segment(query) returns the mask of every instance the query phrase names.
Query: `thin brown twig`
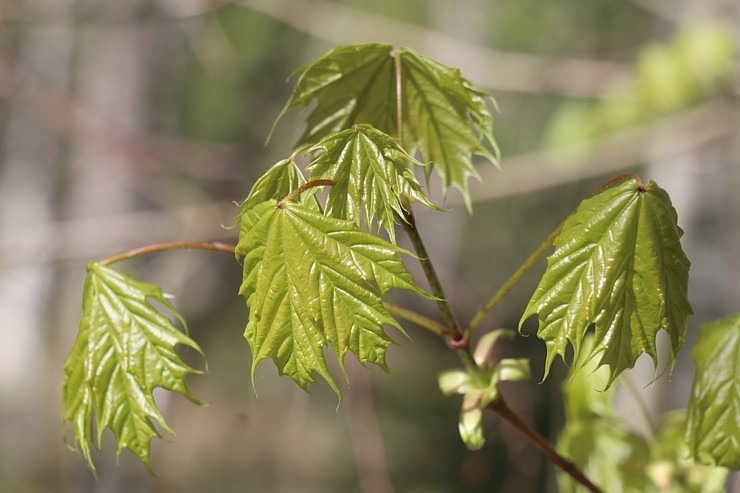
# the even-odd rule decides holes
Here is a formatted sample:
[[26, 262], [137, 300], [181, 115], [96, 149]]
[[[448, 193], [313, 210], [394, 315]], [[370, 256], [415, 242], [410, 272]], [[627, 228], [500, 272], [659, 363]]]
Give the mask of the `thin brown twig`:
[[571, 461], [559, 454], [552, 445], [521, 419], [506, 403], [504, 399], [501, 397], [487, 407], [500, 416], [518, 430], [531, 442], [539, 448], [545, 453], [551, 462], [568, 474], [576, 481], [593, 493], [603, 493], [601, 489], [589, 480], [579, 468]]
[[215, 242], [181, 241], [179, 242], [172, 242], [150, 245], [126, 251], [109, 257], [99, 262], [102, 265], [108, 265], [144, 255], [179, 249], [198, 249], [218, 251], [234, 254], [236, 250], [236, 245], [227, 243]]

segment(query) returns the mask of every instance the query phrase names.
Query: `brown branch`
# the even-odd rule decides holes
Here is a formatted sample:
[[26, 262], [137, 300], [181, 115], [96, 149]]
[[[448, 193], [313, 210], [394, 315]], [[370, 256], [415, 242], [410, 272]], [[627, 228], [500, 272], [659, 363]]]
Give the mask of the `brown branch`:
[[234, 254], [236, 250], [236, 245], [217, 242], [180, 241], [182, 242], [173, 242], [150, 245], [126, 251], [116, 255], [107, 258], [99, 262], [102, 265], [109, 265], [114, 263], [144, 255], [179, 249], [198, 249], [218, 251]]
[[601, 489], [590, 481], [579, 468], [575, 464], [558, 453], [551, 444], [540, 435], [521, 419], [514, 411], [509, 408], [504, 399], [500, 397], [487, 407], [496, 413], [518, 430], [531, 442], [539, 448], [549, 459], [554, 464], [568, 474], [576, 481], [593, 493], [603, 493]]

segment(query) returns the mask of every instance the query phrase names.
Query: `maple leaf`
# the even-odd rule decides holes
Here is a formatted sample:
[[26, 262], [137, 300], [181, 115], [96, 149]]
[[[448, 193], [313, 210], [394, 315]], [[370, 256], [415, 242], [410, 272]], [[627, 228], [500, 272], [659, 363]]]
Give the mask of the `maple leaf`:
[[679, 348], [683, 344], [691, 309], [687, 297], [689, 262], [680, 245], [681, 230], [677, 225], [677, 216], [665, 191], [652, 182], [645, 186], [635, 179], [630, 179], [612, 187], [582, 202], [575, 213], [568, 218], [554, 244], [556, 250], [548, 259], [548, 266], [521, 319], [520, 326], [530, 315], [539, 314], [538, 336], [545, 341], [547, 350], [545, 378], [556, 355], [564, 358], [568, 344], [574, 348], [574, 361], [578, 361], [582, 341], [589, 327], [595, 325], [593, 348], [589, 352], [590, 357], [601, 356], [599, 365], [610, 365], [610, 377], [607, 388], [624, 369], [632, 368], [636, 360], [643, 353], [649, 354], [657, 366], [655, 338], [659, 329], [666, 331], [670, 348], [669, 363], [673, 365]]
[[202, 351], [194, 341], [175, 327], [169, 319], [157, 311], [148, 299], [154, 299], [173, 312], [180, 321], [185, 323], [158, 286], [138, 281], [100, 264], [91, 261], [83, 293], [83, 313], [76, 341], [64, 365], [65, 376], [63, 390], [63, 421], [71, 421], [76, 445], [95, 472], [91, 454], [93, 442], [93, 420], [97, 433], [96, 443], [99, 449], [105, 427], [112, 429], [118, 443], [118, 453], [127, 447], [151, 469], [150, 439], [161, 436], [154, 426], [153, 421], [169, 432], [173, 433], [158, 409], [152, 395], [153, 388], [159, 387], [180, 393], [198, 403], [187, 387], [185, 377], [191, 373], [203, 373], [184, 363], [174, 348], [177, 344], [191, 347], [202, 355]]
[[[295, 162], [295, 155], [290, 158], [280, 161], [275, 164], [263, 175], [256, 181], [247, 197], [241, 205], [241, 210], [239, 217], [248, 210], [265, 201], [272, 199], [279, 200], [283, 198], [306, 182], [301, 170]], [[312, 193], [305, 193], [300, 196], [299, 200], [306, 205], [313, 208], [318, 208], [315, 198]]]
[[308, 115], [306, 128], [298, 144], [315, 143], [323, 138], [361, 123], [367, 123], [389, 135], [400, 135], [397, 120], [397, 67], [395, 57], [397, 53], [400, 68], [403, 144], [412, 156], [418, 151], [423, 162], [430, 163], [426, 173], [436, 170], [439, 175], [445, 192], [451, 186], [460, 190], [467, 207], [471, 209], [467, 178], [478, 176], [472, 164], [473, 154], [482, 155], [494, 164], [498, 163], [498, 152], [493, 135], [493, 118], [488, 107], [491, 98], [482, 90], [461, 75], [460, 71], [418, 54], [409, 48], [401, 47], [395, 53], [391, 44], [369, 44], [338, 47], [312, 63], [298, 69], [299, 77], [285, 106], [278, 119], [293, 107], [305, 107], [315, 99], [317, 103]]
[[380, 227], [387, 231], [391, 240], [395, 243], [394, 224], [394, 213], [401, 217], [405, 216], [401, 196], [431, 208], [436, 207], [427, 199], [413, 173], [413, 166], [420, 163], [407, 154], [393, 138], [367, 124], [362, 124], [328, 136], [308, 151], [320, 153], [306, 168], [311, 174], [310, 180], [331, 179], [334, 183], [328, 194], [325, 215], [351, 220], [359, 226], [364, 215], [370, 224], [376, 217]]
[[344, 358], [347, 352], [353, 352], [361, 363], [371, 362], [386, 370], [386, 348], [395, 341], [384, 331], [384, 325], [403, 330], [384, 307], [381, 300], [390, 288], [404, 289], [429, 297], [415, 282], [399, 257], [405, 250], [359, 229], [354, 222], [329, 217], [295, 203], [270, 200], [248, 211], [243, 215], [237, 251], [245, 251], [243, 281], [240, 291], [250, 310], [245, 336], [253, 352], [252, 377], [259, 363], [266, 358], [273, 359], [281, 375], [287, 375], [304, 389], [315, 380], [314, 374], [318, 374], [339, 394], [338, 388], [329, 372], [323, 349], [328, 345], [332, 347], [345, 375]]
[[700, 328], [699, 339], [692, 353], [696, 366], [696, 373], [687, 410], [688, 416], [686, 437], [693, 455], [697, 461], [703, 464], [718, 465], [733, 469], [740, 469], [740, 313], [704, 325]]

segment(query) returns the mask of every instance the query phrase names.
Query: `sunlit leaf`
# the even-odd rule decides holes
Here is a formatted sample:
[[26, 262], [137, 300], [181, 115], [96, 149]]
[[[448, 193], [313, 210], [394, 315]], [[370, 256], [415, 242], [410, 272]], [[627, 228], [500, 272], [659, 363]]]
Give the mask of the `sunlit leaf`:
[[330, 216], [354, 221], [359, 227], [364, 216], [370, 224], [376, 218], [379, 225], [387, 231], [391, 239], [394, 240], [394, 213], [403, 218], [404, 210], [401, 200], [401, 195], [430, 207], [434, 207], [424, 194], [413, 173], [413, 166], [418, 163], [401, 148], [393, 138], [367, 124], [362, 124], [329, 136], [321, 141], [309, 151], [319, 153], [306, 169], [311, 173], [311, 180], [328, 179], [335, 181], [328, 194], [325, 213]]
[[314, 373], [321, 375], [338, 394], [338, 388], [330, 375], [324, 355], [324, 349], [328, 344], [334, 351], [343, 371], [345, 354], [351, 350], [361, 363], [371, 362], [386, 370], [386, 348], [394, 342], [385, 331], [384, 326], [402, 329], [381, 303], [388, 289], [395, 288], [409, 290], [423, 296], [428, 296], [415, 282], [399, 257], [405, 250], [358, 229], [354, 222], [332, 218], [290, 202], [280, 205], [273, 199], [248, 211], [242, 217], [241, 232], [237, 250], [246, 252], [244, 263], [244, 276], [240, 291], [250, 310], [245, 336], [253, 352], [252, 375], [260, 362], [267, 358], [273, 359], [280, 373], [290, 377], [303, 388], [315, 380]]
[[[292, 158], [280, 161], [274, 165], [262, 176], [255, 182], [247, 198], [241, 205], [241, 211], [240, 216], [246, 211], [270, 199], [281, 200], [294, 190], [307, 182], [296, 162]], [[305, 193], [300, 196], [298, 201], [310, 207], [317, 207], [316, 201], [314, 197], [311, 193]]]
[[699, 339], [692, 353], [696, 366], [696, 374], [688, 407], [687, 439], [692, 453], [697, 461], [705, 464], [718, 465], [734, 469], [740, 469], [740, 313], [704, 325], [700, 328]]
[[643, 187], [637, 179], [630, 179], [612, 187], [582, 202], [577, 211], [566, 220], [561, 233], [554, 242], [555, 252], [548, 259], [548, 266], [519, 324], [534, 313], [539, 315], [538, 337], [545, 341], [547, 352], [545, 377], [557, 354], [564, 358], [568, 345], [573, 346], [576, 361], [581, 349], [581, 342], [590, 326], [595, 325], [594, 346], [586, 359], [599, 358], [599, 366], [608, 365], [610, 369], [609, 385], [625, 369], [631, 368], [641, 354], [648, 353], [657, 367], [658, 359], [655, 344], [656, 333], [661, 329], [665, 330], [670, 348], [669, 365], [673, 365], [678, 351], [683, 342], [691, 309], [687, 299], [689, 262], [680, 245], [681, 230], [677, 225], [677, 217], [666, 192], [652, 182]]
[[[426, 171], [437, 170], [445, 190], [452, 185], [460, 190], [469, 209], [468, 177], [477, 175], [472, 164], [472, 155], [478, 154], [497, 164], [498, 153], [493, 136], [493, 119], [489, 108], [490, 96], [461, 75], [459, 70], [446, 66], [406, 48], [397, 50], [401, 69], [401, 84], [403, 145], [412, 156], [419, 150], [423, 162], [431, 163]], [[308, 115], [306, 128], [298, 143], [315, 143], [325, 137], [360, 123], [367, 123], [389, 135], [398, 136], [396, 60], [393, 48], [386, 44], [365, 44], [336, 48], [312, 63], [298, 70], [300, 76], [281, 115], [296, 106], [304, 107], [316, 99], [317, 104]]]
[[[155, 427], [155, 422], [165, 430], [172, 432], [157, 407], [152, 395], [153, 388], [159, 387], [180, 393], [197, 402], [185, 384], [185, 377], [190, 373], [202, 373], [183, 362], [175, 349], [176, 345], [188, 346], [202, 354], [199, 346], [153, 306], [149, 300], [155, 300], [181, 318], [158, 286], [138, 281], [92, 261], [88, 266], [88, 274], [83, 294], [83, 313], [76, 342], [64, 366], [65, 375], [63, 391], [63, 420], [71, 422], [76, 446], [94, 470], [91, 454], [93, 443], [100, 447], [103, 433], [106, 427], [112, 429], [118, 443], [118, 452], [127, 447], [151, 469], [150, 439], [161, 436]], [[97, 439], [93, 440], [93, 422], [97, 433]]]

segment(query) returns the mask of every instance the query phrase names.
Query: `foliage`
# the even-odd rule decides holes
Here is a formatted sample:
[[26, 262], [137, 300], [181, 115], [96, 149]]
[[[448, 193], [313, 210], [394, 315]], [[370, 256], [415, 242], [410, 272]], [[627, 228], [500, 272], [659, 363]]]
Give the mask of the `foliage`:
[[[320, 377], [339, 395], [339, 388], [330, 372], [325, 352], [330, 347], [343, 373], [346, 353], [387, 370], [386, 353], [393, 340], [386, 330], [392, 327], [406, 334], [394, 315], [431, 330], [459, 355], [465, 369], [445, 371], [438, 380], [442, 393], [464, 395], [459, 425], [461, 438], [470, 449], [483, 447], [482, 412], [489, 409], [515, 425], [570, 475], [558, 477], [563, 491], [600, 489], [521, 421], [506, 405], [499, 383], [529, 378], [529, 360], [518, 358], [493, 358], [501, 338], [516, 336], [516, 331], [496, 330], [474, 339], [476, 325], [553, 243], [547, 269], [523, 314], [519, 326], [531, 315], [539, 315], [538, 335], [546, 344], [545, 379], [557, 355], [564, 359], [572, 346], [574, 366], [564, 389], [567, 422], [557, 445], [561, 453], [572, 458], [594, 481], [619, 491], [714, 491], [725, 481], [727, 470], [698, 464], [688, 455], [705, 464], [740, 467], [738, 364], [740, 345], [738, 315], [702, 327], [694, 354], [698, 373], [687, 415], [681, 412], [665, 419], [647, 439], [628, 427], [613, 410], [611, 399], [620, 377], [644, 353], [658, 366], [655, 336], [663, 328], [671, 348], [666, 367], [672, 367], [686, 334], [691, 310], [687, 295], [689, 262], [680, 245], [681, 231], [668, 192], [631, 174], [613, 180], [586, 199], [481, 309], [466, 330], [459, 326], [415, 223], [412, 203], [434, 208], [414, 174], [417, 165], [439, 174], [444, 188], [459, 188], [469, 209], [468, 178], [476, 175], [471, 158], [477, 154], [496, 164], [499, 156], [493, 137], [492, 99], [455, 70], [405, 48], [370, 44], [337, 48], [302, 69], [284, 111], [313, 104], [297, 148], [290, 157], [275, 164], [254, 185], [238, 213], [239, 239], [237, 246], [197, 243], [196, 247], [231, 252], [243, 259], [241, 293], [250, 312], [244, 335], [252, 352], [252, 377], [261, 361], [272, 358], [279, 372], [306, 389]], [[105, 427], [113, 429], [120, 450], [130, 448], [150, 469], [149, 443], [158, 434], [155, 424], [170, 432], [151, 395], [156, 386], [193, 398], [184, 381], [187, 374], [200, 372], [181, 361], [175, 346], [200, 347], [152, 305], [153, 300], [180, 317], [159, 287], [135, 280], [111, 269], [106, 265], [150, 252], [193, 247], [192, 243], [160, 245], [128, 252], [89, 265], [79, 335], [65, 365], [63, 420], [71, 422], [76, 445], [90, 464], [94, 418], [98, 448]], [[436, 302], [445, 324], [389, 303], [385, 296], [395, 287]], [[403, 261], [408, 252], [396, 244], [395, 224], [401, 223], [411, 240], [432, 294], [418, 286]], [[302, 152], [311, 158], [303, 170], [296, 161]], [[373, 233], [375, 225], [386, 234], [390, 242]]]
[[481, 338], [476, 348], [474, 359], [478, 366], [474, 371], [450, 370], [439, 375], [439, 386], [443, 394], [450, 395], [456, 393], [464, 395], [459, 424], [459, 432], [463, 441], [469, 449], [474, 450], [480, 449], [485, 443], [481, 421], [483, 410], [500, 397], [499, 382], [506, 381], [516, 381], [526, 379], [530, 377], [529, 363], [527, 359], [504, 358], [497, 362], [493, 361], [493, 351], [499, 341], [503, 338], [511, 338], [515, 333], [504, 329], [498, 329], [488, 333]]
[[700, 330], [700, 338], [693, 351], [697, 371], [688, 408], [687, 440], [694, 458], [701, 463], [740, 469], [740, 313], [703, 325]]
[[402, 202], [402, 197], [434, 209], [433, 204], [427, 199], [413, 173], [413, 166], [418, 163], [391, 137], [367, 124], [359, 124], [350, 129], [344, 130], [323, 139], [309, 150], [320, 153], [307, 167], [311, 180], [329, 179], [334, 182], [327, 196], [325, 215], [351, 220], [360, 225], [363, 213], [369, 223], [376, 219], [393, 241], [395, 240], [394, 217], [403, 217], [406, 210]]
[[273, 358], [281, 374], [286, 374], [304, 388], [314, 380], [313, 371], [322, 376], [337, 393], [340, 393], [329, 372], [323, 354], [324, 347], [328, 342], [335, 352], [343, 371], [345, 354], [351, 350], [362, 363], [371, 362], [386, 370], [385, 353], [392, 340], [383, 329], [384, 325], [401, 328], [382, 305], [382, 298], [390, 288], [407, 289], [423, 296], [428, 296], [415, 282], [398, 256], [404, 250], [358, 229], [354, 222], [328, 217], [291, 202], [285, 203], [269, 200], [242, 215], [241, 232], [237, 250], [246, 252], [244, 263], [244, 279], [240, 291], [251, 311], [245, 334], [253, 353], [252, 374], [262, 359]]
[[[480, 154], [496, 164], [498, 153], [493, 136], [493, 119], [487, 107], [488, 96], [479, 88], [463, 77], [458, 70], [446, 66], [403, 47], [394, 52], [392, 46], [385, 44], [366, 44], [336, 48], [321, 58], [299, 69], [300, 76], [284, 109], [283, 114], [295, 106], [306, 106], [315, 99], [318, 103], [306, 117], [307, 125], [297, 144], [311, 143], [359, 123], [367, 123], [387, 134], [403, 135], [405, 146], [410, 155], [420, 151], [422, 161], [430, 163], [428, 170], [435, 169], [440, 176], [444, 189], [453, 186], [460, 190], [469, 210], [471, 206], [467, 182], [469, 176], [477, 176], [471, 162], [471, 154]], [[402, 104], [402, 129], [398, 123], [398, 100]], [[490, 144], [491, 151], [481, 141], [481, 137]]]
[[[580, 356], [579, 365], [583, 371], [572, 369], [570, 377], [563, 385], [566, 413], [566, 424], [558, 440], [558, 449], [576, 462], [593, 481], [611, 491], [642, 493], [650, 492], [655, 493], [666, 491], [686, 493], [708, 493], [718, 491], [724, 486], [728, 473], [727, 469], [703, 466], [688, 459], [688, 448], [683, 438], [685, 427], [685, 413], [681, 411], [671, 413], [663, 418], [653, 436], [643, 436], [629, 427], [625, 421], [615, 414], [611, 402], [615, 394], [613, 386], [604, 391], [611, 378], [607, 367], [599, 367], [596, 360], [587, 361], [586, 350]], [[559, 472], [558, 483], [562, 493], [583, 491], [568, 475]], [[594, 343], [594, 337], [588, 336], [582, 345], [589, 350]]]
[[691, 309], [687, 301], [687, 291], [689, 262], [680, 246], [681, 231], [676, 222], [677, 217], [667, 193], [651, 182], [644, 186], [634, 178], [616, 185], [584, 201], [563, 225], [562, 232], [554, 241], [555, 252], [548, 260], [548, 267], [522, 317], [522, 321], [536, 313], [540, 314], [538, 336], [546, 342], [547, 351], [545, 379], [556, 354], [564, 358], [569, 343], [573, 348], [576, 362], [580, 353], [582, 340], [591, 324], [595, 325], [595, 341], [585, 361], [600, 356], [599, 365], [609, 365], [610, 371], [609, 384], [624, 370], [632, 367], [639, 356], [647, 352], [657, 365], [655, 338], [659, 328], [666, 330], [670, 344], [670, 365], [674, 364], [677, 351], [683, 343]]
[[91, 454], [93, 439], [93, 420], [97, 431], [96, 444], [100, 447], [103, 432], [108, 426], [116, 436], [119, 454], [123, 448], [129, 448], [151, 469], [149, 445], [152, 438], [160, 436], [152, 421], [172, 433], [154, 402], [152, 391], [157, 387], [181, 393], [194, 401], [198, 402], [188, 389], [184, 379], [188, 374], [202, 372], [185, 364], [175, 350], [176, 344], [187, 346], [202, 354], [198, 344], [177, 328], [147, 300], [152, 299], [162, 304], [184, 323], [160, 288], [154, 285], [137, 281], [100, 264], [92, 261], [88, 266], [88, 275], [83, 293], [83, 313], [77, 339], [64, 366], [63, 419], [72, 422], [76, 445], [94, 470]]

